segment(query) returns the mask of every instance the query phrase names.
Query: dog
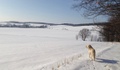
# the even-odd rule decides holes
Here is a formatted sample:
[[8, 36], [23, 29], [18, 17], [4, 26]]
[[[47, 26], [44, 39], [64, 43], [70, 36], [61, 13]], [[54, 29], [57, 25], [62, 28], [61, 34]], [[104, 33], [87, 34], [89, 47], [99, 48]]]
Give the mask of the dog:
[[94, 61], [95, 61], [96, 52], [94, 48], [90, 45], [87, 45], [86, 48], [88, 48], [89, 58]]

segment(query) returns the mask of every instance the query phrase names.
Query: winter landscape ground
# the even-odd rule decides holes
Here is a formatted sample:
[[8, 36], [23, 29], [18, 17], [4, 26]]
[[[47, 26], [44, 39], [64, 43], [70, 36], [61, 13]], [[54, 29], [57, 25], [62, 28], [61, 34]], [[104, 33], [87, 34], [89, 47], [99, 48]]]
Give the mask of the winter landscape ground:
[[[88, 40], [89, 41], [76, 40], [75, 36], [76, 36], [81, 29], [86, 28], [91, 29], [95, 27], [96, 26], [81, 26], [77, 27], [67, 26], [51, 26], [48, 28], [43, 29], [37, 28], [0, 28], [0, 70], [120, 70], [120, 50], [119, 52], [120, 47], [120, 43], [114, 42], [96, 42], [94, 41], [92, 42]], [[96, 60], [94, 61], [89, 60], [88, 55], [88, 53], [86, 47], [84, 47], [88, 44], [91, 44], [96, 50]], [[97, 34], [97, 32], [93, 32], [93, 34]]]

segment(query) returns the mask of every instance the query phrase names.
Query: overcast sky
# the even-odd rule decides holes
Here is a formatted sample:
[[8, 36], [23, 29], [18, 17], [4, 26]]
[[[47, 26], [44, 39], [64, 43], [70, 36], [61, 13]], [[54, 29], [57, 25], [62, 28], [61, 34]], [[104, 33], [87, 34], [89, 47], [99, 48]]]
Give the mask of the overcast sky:
[[[80, 11], [82, 12], [77, 12], [76, 10], [72, 8], [72, 5], [75, 3], [74, 0], [0, 0], [0, 21], [20, 21], [24, 22], [25, 21], [42, 22], [59, 23], [76, 23], [74, 24], [83, 23], [89, 23], [93, 22], [93, 19], [88, 19], [83, 17], [82, 14], [84, 12]], [[94, 20], [97, 22], [102, 22], [106, 21], [106, 18], [105, 17], [101, 17]]]

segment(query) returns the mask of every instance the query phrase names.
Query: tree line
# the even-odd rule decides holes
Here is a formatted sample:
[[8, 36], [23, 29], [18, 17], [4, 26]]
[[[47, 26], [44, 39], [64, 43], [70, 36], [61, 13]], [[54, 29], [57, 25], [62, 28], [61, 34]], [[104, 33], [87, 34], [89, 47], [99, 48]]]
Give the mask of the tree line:
[[14, 28], [12, 27], [23, 28], [47, 28], [49, 26], [45, 25], [41, 25], [37, 26], [31, 25], [28, 23], [18, 24], [14, 24], [9, 23], [5, 24], [0, 24], [0, 27], [7, 27]]

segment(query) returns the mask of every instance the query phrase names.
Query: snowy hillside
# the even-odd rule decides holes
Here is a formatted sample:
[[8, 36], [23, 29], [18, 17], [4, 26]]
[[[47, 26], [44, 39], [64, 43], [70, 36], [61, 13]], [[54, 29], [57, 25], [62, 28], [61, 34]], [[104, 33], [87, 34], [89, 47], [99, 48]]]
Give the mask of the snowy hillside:
[[[64, 26], [52, 26], [50, 27], [45, 29], [41, 29], [37, 28], [36, 29], [32, 28], [27, 29], [23, 28], [0, 28], [0, 70], [119, 70], [120, 68], [120, 59], [119, 52], [120, 54], [119, 48], [120, 50], [120, 44], [118, 43], [97, 42], [86, 41], [78, 40], [75, 39], [76, 33], [77, 35], [79, 31], [84, 28], [92, 29], [95, 26], [84, 26], [80, 27]], [[96, 49], [97, 53], [97, 57], [96, 61], [90, 61], [88, 57], [88, 53], [86, 47], [84, 47], [88, 44], [90, 44]]]

